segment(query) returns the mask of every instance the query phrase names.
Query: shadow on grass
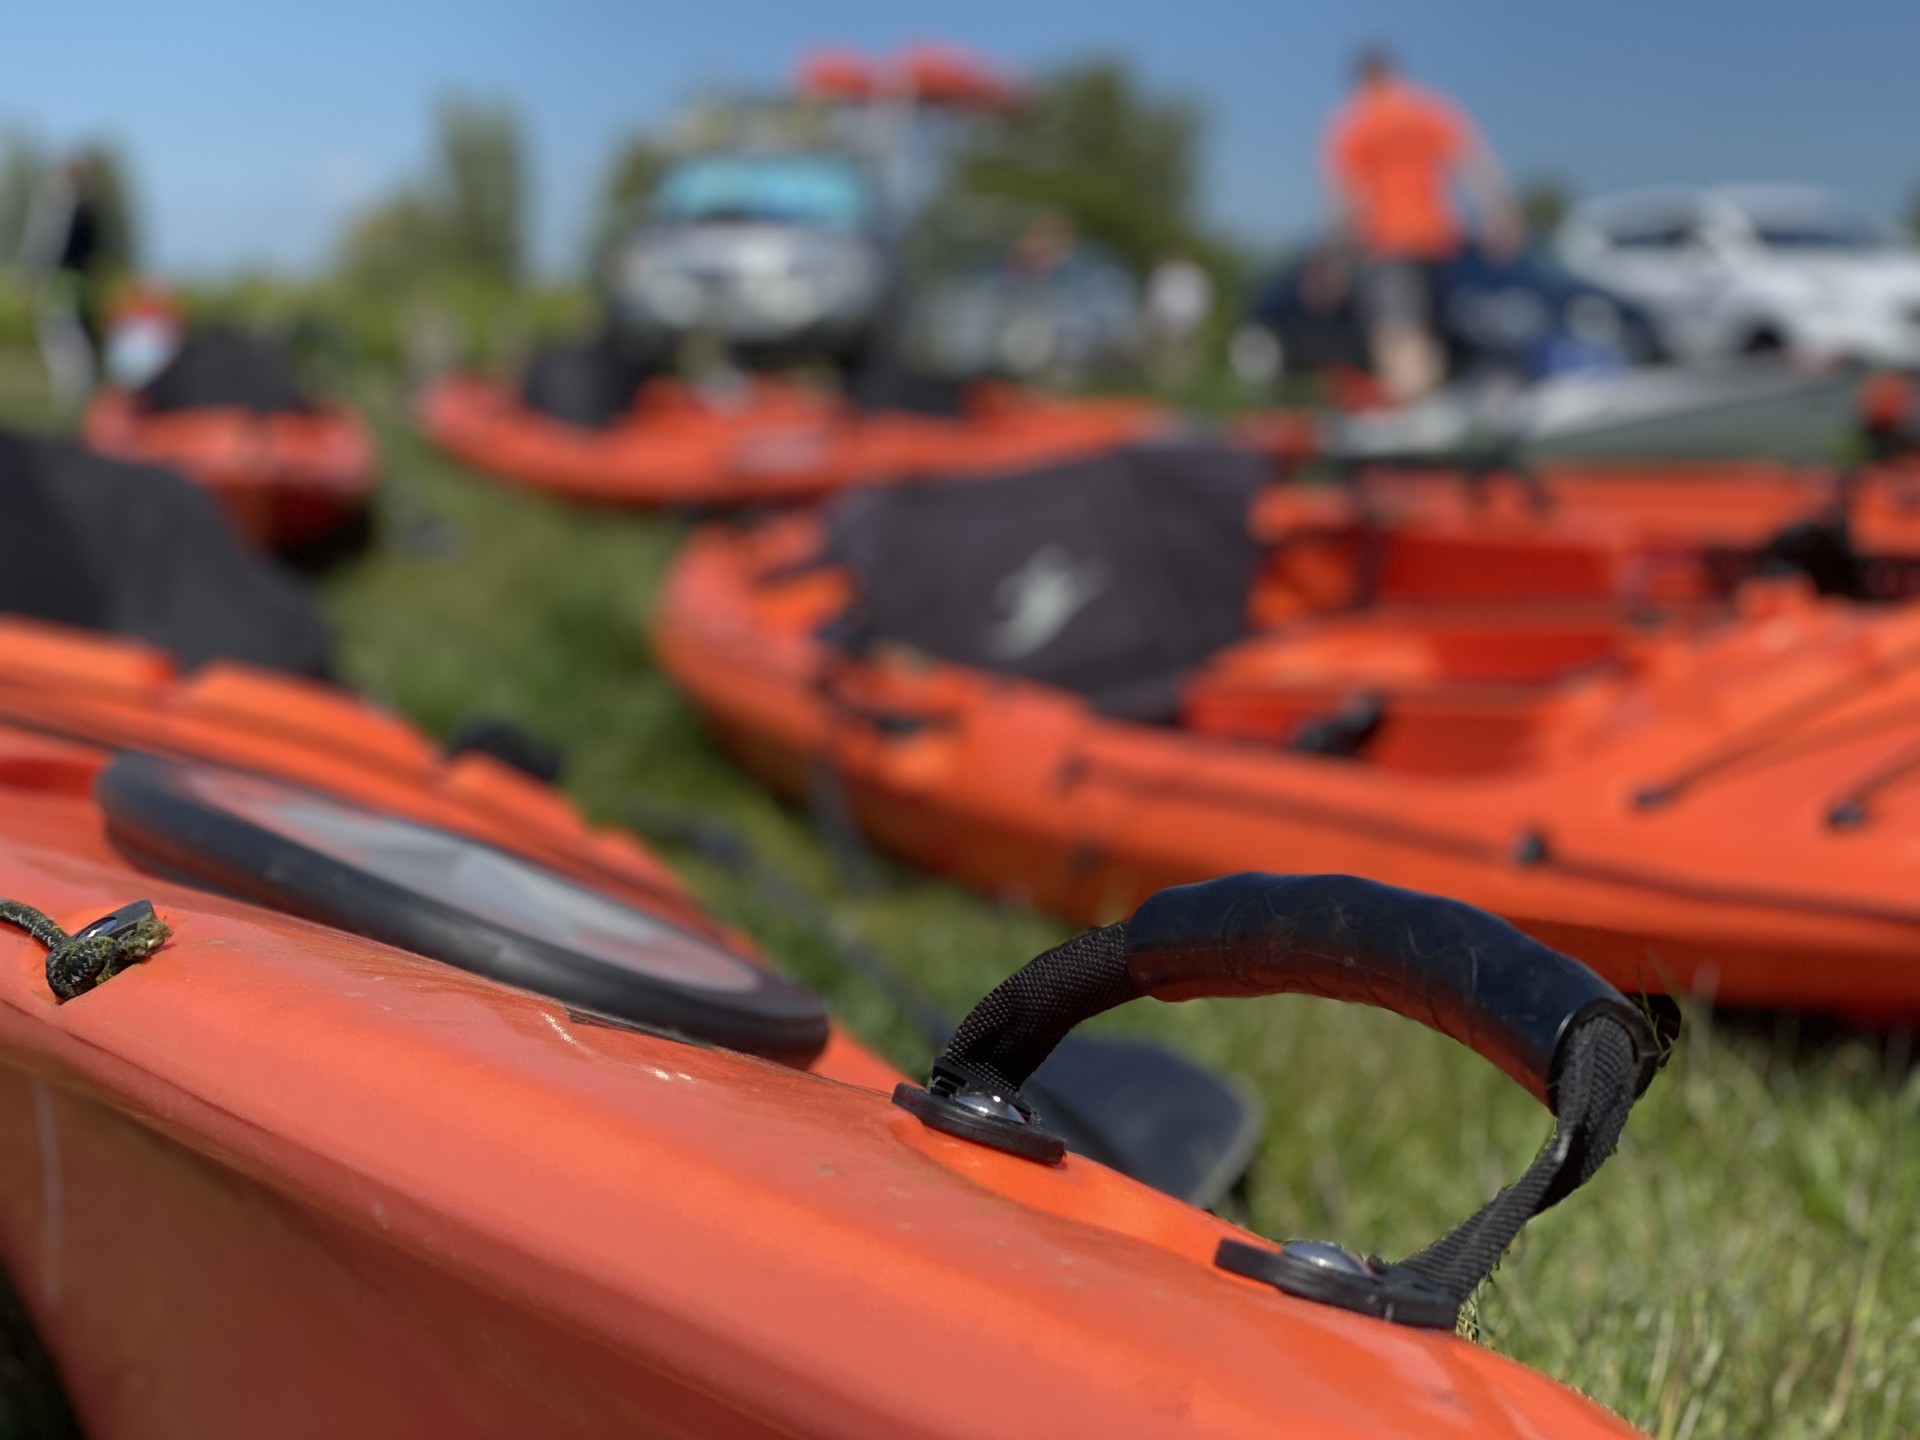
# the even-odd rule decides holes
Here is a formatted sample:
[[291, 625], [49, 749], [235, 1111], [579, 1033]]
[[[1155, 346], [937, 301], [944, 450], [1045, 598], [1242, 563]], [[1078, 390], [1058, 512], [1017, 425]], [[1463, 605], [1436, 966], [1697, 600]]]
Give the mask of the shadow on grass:
[[380, 527], [372, 507], [367, 507], [329, 533], [281, 552], [281, 559], [306, 580], [315, 581], [366, 556], [379, 538]]
[[1689, 1011], [1688, 1026], [1710, 1025], [1725, 1039], [1752, 1057], [1765, 1057], [1767, 1064], [1797, 1069], [1833, 1065], [1844, 1050], [1849, 1068], [1871, 1068], [1891, 1094], [1900, 1091], [1914, 1073], [1914, 1032], [1911, 1026], [1896, 1028], [1863, 1024], [1838, 1015], [1749, 1008], [1718, 1008], [1707, 1014]]

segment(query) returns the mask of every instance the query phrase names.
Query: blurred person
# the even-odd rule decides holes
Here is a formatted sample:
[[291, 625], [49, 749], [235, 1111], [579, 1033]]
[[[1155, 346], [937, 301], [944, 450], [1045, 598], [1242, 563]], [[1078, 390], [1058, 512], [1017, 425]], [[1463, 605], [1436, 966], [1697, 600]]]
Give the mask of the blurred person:
[[1079, 247], [1079, 235], [1071, 219], [1056, 211], [1046, 211], [1029, 222], [1003, 252], [1000, 266], [1004, 282], [1009, 286], [1013, 309], [999, 343], [1001, 361], [1014, 376], [1039, 376], [1058, 356], [1057, 318], [1051, 305], [1033, 302], [1073, 259]]
[[1003, 254], [1003, 269], [1014, 279], [1038, 284], [1045, 282], [1072, 257], [1078, 245], [1078, 234], [1071, 220], [1059, 212], [1047, 211], [1032, 219], [1018, 234]]
[[1354, 92], [1335, 115], [1324, 139], [1323, 162], [1335, 209], [1337, 249], [1358, 254], [1357, 275], [1349, 282], [1344, 263], [1331, 261], [1319, 284], [1323, 298], [1335, 299], [1353, 284], [1376, 378], [1391, 400], [1403, 404], [1427, 394], [1445, 378], [1445, 356], [1432, 316], [1438, 266], [1460, 253], [1465, 238], [1449, 189], [1457, 179], [1471, 196], [1483, 250], [1496, 260], [1516, 257], [1525, 238], [1520, 216], [1497, 163], [1466, 116], [1447, 99], [1404, 81], [1389, 51], [1369, 46], [1357, 57]]
[[148, 284], [131, 286], [110, 309], [100, 352], [102, 376], [107, 384], [130, 390], [140, 389], [158, 376], [177, 353], [185, 337], [186, 317], [181, 305], [165, 292]]
[[1182, 384], [1192, 377], [1197, 361], [1198, 338], [1214, 307], [1214, 285], [1207, 270], [1189, 256], [1176, 254], [1163, 257], [1150, 272], [1146, 285], [1144, 306], [1151, 361], [1163, 383]]
[[91, 390], [98, 372], [102, 336], [97, 304], [98, 276], [106, 258], [103, 220], [97, 192], [97, 162], [91, 152], [81, 150], [47, 176], [32, 200], [21, 246], [20, 263], [38, 290], [38, 328], [40, 345], [57, 402], [76, 406]]

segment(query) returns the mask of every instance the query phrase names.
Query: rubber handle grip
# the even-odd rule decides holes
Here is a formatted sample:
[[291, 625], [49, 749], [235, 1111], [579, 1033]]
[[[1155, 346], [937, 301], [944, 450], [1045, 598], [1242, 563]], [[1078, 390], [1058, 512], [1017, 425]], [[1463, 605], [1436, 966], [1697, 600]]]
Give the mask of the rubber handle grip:
[[1554, 1093], [1564, 1041], [1585, 1020], [1604, 1013], [1628, 1030], [1640, 1065], [1635, 1094], [1643, 1092], [1657, 1067], [1658, 1043], [1646, 1018], [1622, 994], [1582, 964], [1524, 935], [1509, 923], [1467, 904], [1348, 876], [1247, 873], [1160, 891], [1143, 903], [1126, 924], [1126, 968], [1141, 992], [1166, 1001], [1295, 993], [1378, 1006], [1424, 1024], [1477, 1051], [1557, 1113]]

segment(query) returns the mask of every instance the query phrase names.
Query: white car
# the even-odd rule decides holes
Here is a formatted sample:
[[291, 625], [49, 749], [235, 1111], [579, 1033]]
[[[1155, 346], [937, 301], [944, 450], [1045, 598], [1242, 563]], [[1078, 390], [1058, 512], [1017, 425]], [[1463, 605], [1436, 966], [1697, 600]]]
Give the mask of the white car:
[[1563, 223], [1556, 242], [1562, 262], [1577, 275], [1636, 300], [1657, 320], [1668, 352], [1683, 362], [1774, 352], [1809, 361], [1854, 360], [1877, 365], [1920, 368], [1920, 249], [1829, 191], [1793, 186], [1644, 189], [1582, 205]]

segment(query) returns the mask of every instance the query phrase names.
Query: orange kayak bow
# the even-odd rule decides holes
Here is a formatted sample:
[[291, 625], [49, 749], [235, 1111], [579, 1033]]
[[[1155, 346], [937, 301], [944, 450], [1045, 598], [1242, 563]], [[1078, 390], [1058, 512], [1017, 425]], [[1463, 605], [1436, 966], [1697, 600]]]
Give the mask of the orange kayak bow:
[[[33, 679], [9, 687], [0, 724], [0, 893], [46, 919], [0, 932], [0, 1255], [55, 1360], [88, 1434], [98, 1437], [672, 1435], [705, 1436], [1245, 1435], [1597, 1437], [1632, 1433], [1588, 1402], [1448, 1332], [1447, 1306], [1534, 1207], [1604, 1155], [1653, 1057], [1636, 1015], [1590, 975], [1481, 917], [1417, 897], [1346, 896], [1427, 928], [1451, 958], [1493, 942], [1518, 975], [1558, 977], [1538, 1006], [1456, 1006], [1457, 968], [1425, 966], [1371, 933], [1323, 935], [1405, 989], [1400, 1005], [1461, 1033], [1556, 1108], [1559, 1136], [1513, 1192], [1426, 1260], [1389, 1268], [1321, 1245], [1281, 1249], [1077, 1157], [1012, 1153], [1006, 1134], [1045, 1141], [1017, 1086], [1042, 1053], [995, 1014], [1071, 1027], [1085, 1004], [1034, 1012], [983, 1006], [950, 1047], [931, 1089], [889, 1102], [890, 1071], [836, 1036], [815, 1059], [778, 1061], [689, 1040], [500, 978], [486, 967], [545, 945], [569, 966], [596, 955], [724, 997], [759, 967], [635, 849], [613, 856], [554, 798], [464, 782], [402, 730], [213, 676], [201, 695], [123, 647], [100, 648], [92, 692], [75, 676], [86, 642], [41, 635]], [[1219, 986], [1192, 944], [1219, 899], [1143, 908], [1128, 939], [1097, 939], [1111, 991], [1174, 998]], [[1305, 952], [1261, 979], [1272, 990], [1317, 983]], [[150, 716], [149, 753], [112, 755], [118, 726]], [[371, 895], [355, 925], [410, 940], [412, 951], [344, 931], [333, 917]]]
[[509, 386], [457, 375], [432, 385], [418, 405], [422, 432], [447, 453], [492, 474], [575, 500], [631, 506], [735, 506], [754, 502], [810, 500], [841, 489], [889, 483], [957, 468], [997, 470], [1100, 449], [1151, 433], [1166, 424], [1158, 407], [1136, 400], [1051, 398], [1006, 387], [980, 386], [959, 418], [883, 411], [863, 414], [789, 383], [757, 382], [738, 395], [710, 398], [673, 381], [655, 380], [643, 387], [633, 412], [605, 430], [569, 424], [534, 411]]

